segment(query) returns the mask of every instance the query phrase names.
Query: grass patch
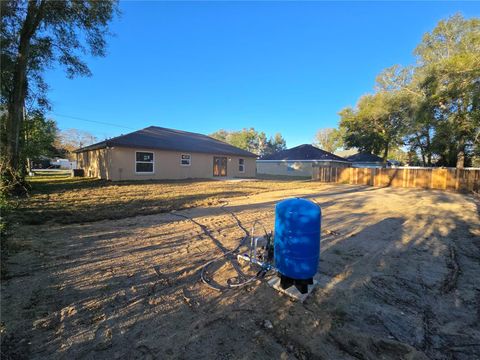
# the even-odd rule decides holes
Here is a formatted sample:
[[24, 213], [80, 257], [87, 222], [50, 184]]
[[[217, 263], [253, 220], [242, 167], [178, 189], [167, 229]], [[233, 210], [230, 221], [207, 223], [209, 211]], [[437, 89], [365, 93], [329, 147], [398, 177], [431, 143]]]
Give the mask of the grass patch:
[[35, 176], [28, 178], [32, 186], [32, 191], [29, 197], [21, 200], [13, 213], [15, 222], [19, 224], [43, 224], [49, 222], [66, 224], [88, 222], [111, 219], [118, 219], [136, 216], [153, 214], [195, 207], [216, 205], [224, 199], [242, 196], [247, 196], [263, 192], [304, 187], [318, 187], [322, 185], [315, 182], [288, 180], [284, 181], [263, 180], [247, 181], [182, 180], [174, 181], [132, 181], [112, 182], [98, 179], [86, 178], [72, 178], [69, 172], [58, 173], [46, 172], [38, 172]]

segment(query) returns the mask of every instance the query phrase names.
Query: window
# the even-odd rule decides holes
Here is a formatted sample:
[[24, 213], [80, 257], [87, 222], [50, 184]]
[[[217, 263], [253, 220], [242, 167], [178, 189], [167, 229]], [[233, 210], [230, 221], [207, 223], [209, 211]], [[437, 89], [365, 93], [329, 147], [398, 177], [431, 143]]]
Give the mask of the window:
[[154, 154], [151, 152], [136, 152], [136, 173], [141, 173], [139, 174], [146, 173], [154, 173]]
[[239, 164], [238, 169], [240, 173], [244, 173], [245, 171], [245, 166], [244, 159], [240, 158], [239, 160]]
[[182, 154], [181, 157], [181, 165], [184, 166], [190, 166], [191, 164], [191, 155], [189, 154]]

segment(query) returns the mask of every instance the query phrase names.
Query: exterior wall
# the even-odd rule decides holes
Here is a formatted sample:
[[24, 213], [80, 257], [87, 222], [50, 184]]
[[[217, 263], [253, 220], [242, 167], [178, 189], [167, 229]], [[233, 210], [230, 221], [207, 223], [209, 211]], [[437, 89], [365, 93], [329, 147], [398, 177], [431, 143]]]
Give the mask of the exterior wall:
[[383, 163], [379, 162], [353, 162], [352, 165], [352, 167], [359, 168], [382, 168], [386, 167]]
[[[158, 150], [115, 147], [113, 148], [90, 151], [78, 154], [90, 161], [85, 162], [85, 167], [79, 163], [79, 168], [84, 168], [87, 175], [95, 176], [115, 181], [126, 180], [145, 180], [156, 179], [160, 180], [175, 179], [202, 178], [213, 178], [213, 160], [214, 156], [223, 156], [227, 157], [227, 178], [254, 178], [256, 174], [255, 158], [236, 156], [231, 156], [197, 153], [178, 152]], [[154, 152], [154, 173], [136, 173], [135, 169], [136, 165], [136, 152]], [[181, 154], [191, 154], [191, 166], [185, 166], [181, 165]], [[245, 172], [241, 173], [238, 168], [240, 158], [244, 159]], [[93, 153], [105, 151], [105, 156], [98, 156]], [[96, 166], [91, 163], [98, 161]], [[88, 153], [94, 155], [84, 155]], [[90, 156], [93, 160], [88, 159]]]
[[104, 179], [108, 179], [110, 174], [110, 149], [97, 149], [99, 150], [94, 150], [77, 153], [77, 169], [83, 169], [85, 173], [85, 176], [92, 177], [96, 177]]
[[264, 161], [260, 160], [256, 162], [257, 169], [257, 173], [260, 174], [282, 176], [295, 176], [312, 177], [313, 172], [312, 170], [313, 166], [324, 167], [348, 167], [351, 165], [349, 163], [330, 161]]

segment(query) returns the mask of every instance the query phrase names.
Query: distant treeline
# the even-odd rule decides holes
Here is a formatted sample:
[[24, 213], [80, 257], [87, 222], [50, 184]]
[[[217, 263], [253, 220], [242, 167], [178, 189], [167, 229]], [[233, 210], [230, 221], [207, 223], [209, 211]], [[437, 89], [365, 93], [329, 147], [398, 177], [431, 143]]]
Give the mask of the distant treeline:
[[252, 128], [245, 128], [239, 131], [228, 131], [223, 129], [219, 130], [209, 136], [228, 143], [232, 145], [249, 151], [260, 156], [266, 155], [286, 149], [286, 142], [280, 133], [276, 133], [275, 135], [268, 138], [264, 132], [259, 132]]

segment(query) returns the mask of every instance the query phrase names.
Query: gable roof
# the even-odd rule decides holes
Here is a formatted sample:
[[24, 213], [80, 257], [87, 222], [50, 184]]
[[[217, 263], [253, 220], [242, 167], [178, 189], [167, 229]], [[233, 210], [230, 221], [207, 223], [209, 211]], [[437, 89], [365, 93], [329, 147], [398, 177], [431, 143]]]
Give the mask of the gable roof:
[[375, 162], [383, 163], [383, 159], [377, 155], [366, 152], [361, 152], [356, 154], [355, 154], [348, 157], [347, 158], [349, 161], [354, 162], [364, 162], [373, 163], [371, 162], [377, 163]]
[[305, 144], [262, 157], [259, 159], [260, 161], [265, 160], [279, 160], [302, 161], [335, 161], [348, 162], [348, 160], [338, 156], [326, 151], [320, 149], [309, 144]]
[[167, 150], [171, 151], [194, 152], [223, 155], [235, 155], [249, 157], [257, 157], [257, 155], [202, 134], [154, 126], [150, 127], [103, 141], [98, 143], [75, 150], [76, 153], [85, 151], [117, 146], [133, 148]]

